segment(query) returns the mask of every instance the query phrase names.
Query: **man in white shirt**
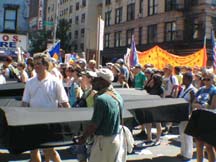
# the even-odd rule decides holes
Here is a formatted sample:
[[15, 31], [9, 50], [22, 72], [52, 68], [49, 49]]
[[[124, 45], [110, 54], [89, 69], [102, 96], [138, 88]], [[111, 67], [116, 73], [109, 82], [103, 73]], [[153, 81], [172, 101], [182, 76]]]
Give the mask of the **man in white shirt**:
[[0, 74], [0, 84], [6, 84], [6, 80], [3, 74]]
[[[35, 70], [37, 74], [36, 76], [29, 79], [26, 83], [22, 101], [22, 106], [26, 107], [39, 108], [57, 108], [60, 103], [63, 107], [69, 108], [70, 106], [68, 102], [68, 98], [64, 88], [62, 82], [53, 76], [48, 72], [49, 64], [49, 59], [48, 55], [47, 55], [39, 53], [34, 55], [34, 64]], [[54, 148], [46, 148], [48, 149], [43, 149], [45, 157], [45, 161], [47, 161], [51, 160], [57, 162], [61, 162], [61, 158], [57, 152]], [[31, 161], [34, 162], [41, 162], [41, 158], [40, 154], [39, 149], [36, 149], [31, 151]]]

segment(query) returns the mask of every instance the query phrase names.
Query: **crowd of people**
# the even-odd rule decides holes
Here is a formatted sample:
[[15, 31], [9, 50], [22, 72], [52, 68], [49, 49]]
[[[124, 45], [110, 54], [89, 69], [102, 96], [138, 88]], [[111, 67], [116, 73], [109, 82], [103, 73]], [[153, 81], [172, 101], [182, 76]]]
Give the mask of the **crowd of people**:
[[[0, 77], [0, 84], [5, 84], [8, 80], [15, 79], [26, 84], [22, 101], [24, 107], [37, 107], [52, 108], [62, 107], [66, 108], [87, 107], [94, 107], [94, 111], [91, 123], [79, 139], [79, 144], [83, 145], [87, 138], [95, 135], [94, 143], [91, 149], [90, 162], [107, 162], [116, 161], [116, 158], [124, 159], [126, 157], [117, 157], [118, 151], [120, 144], [118, 139], [120, 120], [119, 114], [120, 112], [119, 108], [123, 106], [123, 101], [121, 97], [111, 84], [115, 82], [115, 87], [122, 88], [133, 88], [143, 90], [152, 95], [158, 95], [165, 98], [184, 98], [189, 104], [190, 116], [193, 110], [202, 108], [207, 109], [216, 109], [216, 90], [213, 71], [207, 68], [193, 67], [174, 67], [168, 63], [163, 69], [157, 69], [151, 64], [142, 65], [140, 64], [130, 68], [126, 65], [123, 59], [118, 59], [115, 63], [111, 62], [106, 63], [105, 67], [99, 66], [97, 69], [95, 60], [86, 61], [82, 57], [72, 64], [60, 63], [46, 54], [40, 53], [36, 53], [33, 58], [28, 58], [25, 63], [14, 62], [11, 57], [7, 57], [2, 66]], [[151, 144], [155, 146], [160, 145], [160, 136], [170, 132], [173, 123], [164, 123], [163, 128], [161, 123], [155, 123], [157, 130], [156, 139], [152, 139], [152, 127], [153, 123], [148, 122], [148, 116], [144, 116], [146, 123], [141, 125], [137, 124], [141, 129], [140, 135], [146, 134], [145, 142], [141, 144]], [[179, 124], [179, 130], [181, 145], [181, 149], [180, 154], [176, 156], [183, 161], [190, 160], [193, 156], [193, 137], [185, 134], [184, 131], [188, 121], [181, 121]], [[198, 138], [195, 139], [197, 154], [197, 162], [202, 162], [204, 155], [204, 147], [208, 154], [208, 158], [209, 162], [215, 162], [215, 151], [213, 146]], [[60, 157], [54, 148], [44, 149], [45, 158], [47, 162], [50, 160], [57, 162], [61, 161]], [[31, 151], [31, 162], [37, 162], [41, 161], [40, 153], [37, 148], [36, 150]], [[199, 101], [203, 98], [203, 94], [207, 99], [204, 103]], [[81, 161], [86, 161], [86, 157], [78, 159]]]

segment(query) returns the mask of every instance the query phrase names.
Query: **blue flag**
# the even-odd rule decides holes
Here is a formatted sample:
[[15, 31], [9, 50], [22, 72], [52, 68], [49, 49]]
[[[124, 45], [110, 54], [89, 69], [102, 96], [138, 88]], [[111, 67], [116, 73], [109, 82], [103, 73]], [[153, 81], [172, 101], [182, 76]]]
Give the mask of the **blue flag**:
[[58, 59], [61, 63], [62, 62], [60, 52], [60, 41], [59, 41], [57, 42], [56, 42], [49, 52], [50, 56], [54, 58], [58, 61]]

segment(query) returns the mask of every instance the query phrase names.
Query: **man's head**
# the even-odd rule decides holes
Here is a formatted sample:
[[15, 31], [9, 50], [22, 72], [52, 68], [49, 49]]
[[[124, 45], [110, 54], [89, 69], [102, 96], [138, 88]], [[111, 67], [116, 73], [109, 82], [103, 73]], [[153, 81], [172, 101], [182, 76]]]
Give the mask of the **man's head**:
[[173, 66], [169, 64], [167, 64], [163, 69], [165, 75], [171, 75], [173, 71]]
[[190, 72], [185, 72], [183, 75], [183, 85], [187, 85], [186, 86], [191, 84], [193, 80], [193, 74]]
[[7, 56], [4, 62], [4, 64], [6, 67], [12, 63], [13, 61], [12, 57], [11, 56]]
[[142, 72], [142, 65], [141, 64], [137, 64], [136, 66], [135, 64], [134, 71], [135, 75], [139, 73], [141, 70]]
[[111, 70], [107, 68], [102, 68], [100, 69], [96, 72], [94, 72], [90, 74], [93, 78], [92, 83], [92, 88], [95, 90], [99, 91], [103, 89], [108, 88], [114, 79], [114, 76]]
[[96, 66], [96, 61], [94, 60], [89, 60], [88, 65], [89, 69], [94, 70]]
[[78, 59], [77, 63], [81, 68], [83, 71], [86, 67], [86, 63], [87, 64], [85, 59], [83, 58], [79, 58], [81, 59]]
[[123, 65], [124, 64], [124, 60], [121, 58], [116, 61], [116, 63], [120, 64], [118, 65]]
[[41, 71], [48, 70], [49, 68], [50, 59], [49, 55], [42, 53], [38, 53], [34, 54], [33, 58], [34, 66], [36, 73], [39, 73]]

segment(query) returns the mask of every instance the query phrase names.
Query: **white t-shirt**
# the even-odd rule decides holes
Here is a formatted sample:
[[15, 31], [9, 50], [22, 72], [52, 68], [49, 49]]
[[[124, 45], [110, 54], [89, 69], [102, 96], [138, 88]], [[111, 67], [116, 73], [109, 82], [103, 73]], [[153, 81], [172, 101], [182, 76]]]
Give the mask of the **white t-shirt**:
[[165, 96], [167, 96], [171, 95], [172, 90], [174, 86], [179, 85], [177, 77], [173, 75], [172, 75], [168, 77], [164, 77], [163, 80], [163, 84], [164, 92]]
[[6, 84], [6, 81], [5, 77], [1, 74], [0, 75], [0, 84]]
[[22, 101], [30, 104], [30, 107], [45, 108], [56, 108], [58, 107], [58, 103], [61, 103], [68, 102], [68, 98], [64, 88], [62, 82], [50, 74], [44, 79], [45, 80], [39, 81], [37, 77], [34, 77], [28, 80], [26, 84], [24, 92]]
[[[191, 83], [186, 90], [185, 86], [181, 91], [179, 95], [179, 98], [183, 98], [188, 102], [190, 103], [191, 99], [190, 91], [191, 93], [193, 90], [194, 94], [198, 91], [197, 90]], [[189, 110], [191, 110], [191, 104], [189, 104]]]
[[63, 77], [60, 71], [55, 67], [51, 70], [51, 72], [50, 73], [58, 79], [62, 81], [63, 79]]

